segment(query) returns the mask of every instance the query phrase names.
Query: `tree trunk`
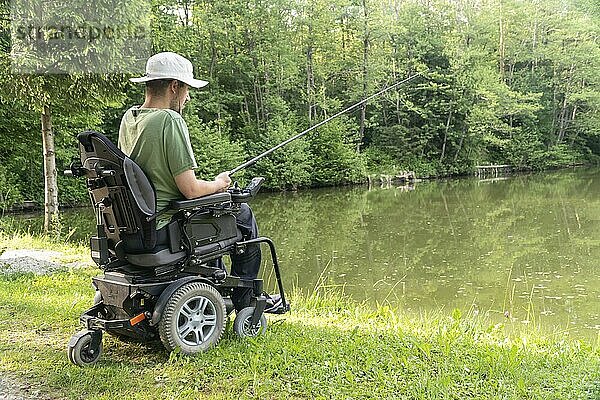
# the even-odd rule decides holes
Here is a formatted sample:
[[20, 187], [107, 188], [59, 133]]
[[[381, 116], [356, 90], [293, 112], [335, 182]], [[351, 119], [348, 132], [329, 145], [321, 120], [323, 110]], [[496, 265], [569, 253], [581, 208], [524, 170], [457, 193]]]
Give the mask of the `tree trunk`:
[[[577, 109], [577, 105], [574, 105], [573, 108], [572, 115], [571, 113], [571, 118], [569, 122], [572, 126], [574, 122], [575, 121]], [[570, 135], [570, 143], [571, 147], [573, 145], [575, 140], [578, 133], [576, 130], [575, 130], [573, 134]]]
[[567, 121], [567, 111], [568, 113], [567, 106], [568, 108], [567, 96], [565, 92], [559, 120], [559, 131], [557, 137], [557, 144], [561, 143], [564, 137], [566, 129]]
[[248, 99], [246, 95], [244, 95], [244, 97], [243, 101], [241, 105], [242, 112], [241, 113], [243, 123], [246, 125], [250, 124], [252, 120]]
[[211, 80], [211, 82], [214, 78], [214, 73], [216, 66], [217, 61], [217, 57], [216, 42], [214, 34], [211, 29], [210, 33], [211, 53], [211, 59], [209, 69], [209, 76]]
[[[557, 88], [557, 83], [554, 83], [553, 86], [553, 91], [552, 112], [552, 125], [551, 132], [554, 133], [556, 132], [557, 116], [557, 103], [558, 101], [557, 96], [558, 86]], [[556, 82], [556, 65], [553, 69], [553, 77], [552, 82]]]
[[183, 26], [188, 26], [190, 25], [191, 15], [191, 2], [185, 1], [183, 2], [183, 6], [179, 9], [184, 12], [182, 14], [180, 17], [180, 21], [181, 20]]
[[313, 65], [313, 47], [312, 28], [312, 24], [310, 24], [309, 27], [308, 39], [309, 43], [307, 47], [306, 56], [306, 69], [307, 77], [306, 86], [307, 98], [308, 120], [311, 125], [314, 118], [315, 105], [313, 101], [313, 90], [315, 86], [314, 74]]
[[44, 162], [45, 194], [45, 208], [44, 229], [46, 233], [54, 232], [58, 227], [58, 198], [57, 175], [55, 158], [54, 135], [52, 127], [50, 107], [45, 104], [41, 117], [42, 140], [43, 144]]
[[253, 87], [254, 91], [253, 89], [255, 108], [255, 117], [257, 126], [259, 129], [262, 125], [261, 124], [262, 119], [261, 118], [261, 108], [260, 100], [259, 85], [256, 78], [254, 78]]
[[[397, 71], [398, 68], [397, 63], [400, 58], [398, 48], [398, 39], [394, 37], [393, 60], [393, 72], [394, 82], [398, 82]], [[397, 124], [401, 124], [402, 120], [401, 118], [400, 101], [400, 95], [398, 90], [394, 90], [395, 98], [395, 108], [397, 120]], [[394, 12], [395, 18], [394, 23], [400, 23], [399, 6], [399, 2], [396, 0], [394, 3]]]
[[271, 96], [270, 91], [270, 87], [271, 83], [270, 80], [270, 76], [268, 68], [267, 63], [263, 61], [262, 66], [264, 70], [264, 85], [262, 90], [261, 88], [261, 98], [263, 114], [263, 118], [265, 126], [270, 119], [271, 115], [270, 110], [268, 107], [268, 100]]
[[[398, 58], [397, 43], [394, 43], [393, 57], [392, 70], [393, 81], [398, 83], [397, 70], [397, 60]], [[398, 90], [394, 91], [395, 103], [395, 112], [397, 124], [401, 123], [400, 100], [400, 95]]]
[[537, 66], [538, 62], [537, 53], [536, 55], [537, 50], [538, 30], [538, 11], [537, 6], [538, 5], [534, 4], [535, 9], [534, 26], [533, 30], [532, 47], [533, 56], [534, 56], [531, 66], [531, 73], [533, 77], [535, 74], [535, 70]]
[[466, 132], [463, 132], [463, 134], [460, 138], [458, 146], [456, 152], [454, 156], [453, 162], [456, 163], [460, 152], [462, 148], [463, 142], [466, 135]]
[[[368, 63], [369, 35], [368, 22], [368, 12], [367, 7], [366, 0], [362, 0], [364, 21], [363, 44], [362, 76], [363, 81], [362, 90], [363, 88], [362, 97], [365, 99], [367, 95]], [[359, 152], [364, 138], [365, 129], [366, 111], [366, 102], [361, 107], [360, 123], [359, 136], [356, 149], [357, 153]]]
[[499, 20], [499, 70], [502, 81], [504, 81], [505, 75], [505, 53], [504, 32], [503, 12], [502, 5], [502, 1], [500, 1]]
[[563, 140], [565, 136], [566, 131], [569, 124], [569, 105], [568, 98], [570, 94], [571, 90], [571, 80], [573, 76], [575, 69], [575, 64], [571, 64], [568, 75], [566, 79], [563, 97], [562, 107], [561, 109], [559, 123], [559, 131], [557, 137], [557, 144], [560, 144]]
[[445, 156], [446, 148], [447, 144], [447, 140], [449, 129], [450, 124], [452, 116], [452, 112], [453, 110], [451, 109], [448, 115], [447, 121], [445, 129], [444, 137], [441, 154], [440, 158], [440, 162], [442, 162]]

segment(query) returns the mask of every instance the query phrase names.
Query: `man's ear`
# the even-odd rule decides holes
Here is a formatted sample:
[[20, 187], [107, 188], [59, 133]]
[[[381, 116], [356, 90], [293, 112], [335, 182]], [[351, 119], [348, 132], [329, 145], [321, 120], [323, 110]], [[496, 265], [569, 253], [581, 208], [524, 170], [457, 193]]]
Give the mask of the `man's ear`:
[[179, 88], [179, 82], [176, 80], [172, 80], [170, 84], [169, 85], [169, 89], [174, 93], [176, 93], [178, 88]]

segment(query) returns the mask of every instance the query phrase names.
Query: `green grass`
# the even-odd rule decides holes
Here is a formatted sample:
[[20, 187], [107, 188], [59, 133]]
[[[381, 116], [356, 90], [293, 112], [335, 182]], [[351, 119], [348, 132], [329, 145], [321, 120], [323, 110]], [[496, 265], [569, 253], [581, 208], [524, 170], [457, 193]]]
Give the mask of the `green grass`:
[[442, 313], [416, 316], [385, 306], [374, 308], [351, 300], [341, 293], [322, 289], [312, 294], [292, 293], [293, 311], [283, 317], [269, 318], [269, 327], [265, 336], [247, 340], [237, 339], [229, 328], [218, 346], [204, 354], [192, 357], [166, 352], [159, 343], [149, 344], [125, 343], [105, 335], [103, 357], [95, 367], [80, 368], [69, 363], [66, 356], [66, 345], [71, 335], [79, 330], [78, 317], [92, 302], [91, 278], [99, 272], [93, 267], [63, 271], [49, 276], [23, 275], [0, 275], [0, 374], [41, 391], [41, 397], [60, 398], [121, 399], [311, 399], [315, 398], [330, 399], [600, 399], [600, 351], [597, 344], [587, 344], [554, 336], [545, 336], [531, 329], [507, 335], [501, 325], [491, 325], [485, 316], [463, 315], [456, 309], [450, 316]]
[[8, 250], [17, 249], [39, 249], [59, 252], [63, 255], [57, 261], [65, 264], [73, 262], [78, 262], [88, 264], [92, 267], [93, 263], [90, 257], [89, 248], [87, 243], [73, 243], [69, 241], [69, 236], [58, 237], [50, 235], [41, 235], [29, 232], [5, 233], [0, 224], [0, 255]]

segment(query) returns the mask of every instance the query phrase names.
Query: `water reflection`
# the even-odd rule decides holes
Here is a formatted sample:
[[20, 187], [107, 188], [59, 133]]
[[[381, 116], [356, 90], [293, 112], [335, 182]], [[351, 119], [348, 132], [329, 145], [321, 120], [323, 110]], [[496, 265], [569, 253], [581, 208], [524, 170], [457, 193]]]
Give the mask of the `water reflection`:
[[[578, 337], [594, 339], [599, 332], [600, 284], [596, 263], [600, 256], [600, 181], [600, 170], [575, 170], [483, 181], [468, 179], [416, 183], [415, 190], [391, 188], [336, 188], [277, 194], [263, 194], [252, 203], [262, 231], [276, 242], [287, 286], [296, 285], [308, 292], [323, 284], [340, 286], [358, 300], [391, 304], [413, 311], [459, 308], [476, 312], [489, 312], [494, 321], [517, 325], [532, 325], [561, 330]], [[89, 208], [67, 212], [63, 223], [69, 228], [74, 227], [72, 239], [83, 239], [93, 230], [94, 218]], [[36, 224], [36, 219], [20, 224]]]
[[268, 232], [279, 245], [284, 265], [297, 276], [293, 280], [302, 288], [312, 288], [323, 275], [332, 285], [341, 285], [357, 299], [391, 303], [410, 310], [455, 308], [491, 311], [494, 319], [515, 324], [532, 324], [558, 328], [578, 336], [592, 338], [597, 334], [600, 303], [600, 283], [595, 263], [600, 253], [597, 218], [600, 214], [598, 171], [563, 171], [557, 173], [515, 177], [510, 179], [480, 182], [472, 179], [419, 183], [414, 191], [354, 188], [332, 189], [262, 197], [254, 205], [264, 232]]

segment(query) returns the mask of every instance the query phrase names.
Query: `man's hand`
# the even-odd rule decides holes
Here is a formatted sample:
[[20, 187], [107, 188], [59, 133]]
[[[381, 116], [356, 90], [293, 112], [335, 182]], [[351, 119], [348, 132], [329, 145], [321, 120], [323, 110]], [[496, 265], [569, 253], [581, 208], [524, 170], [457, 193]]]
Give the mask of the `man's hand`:
[[221, 173], [215, 177], [215, 181], [217, 184], [219, 188], [218, 192], [223, 192], [227, 190], [231, 184], [231, 179], [229, 176], [229, 171], [226, 171]]

